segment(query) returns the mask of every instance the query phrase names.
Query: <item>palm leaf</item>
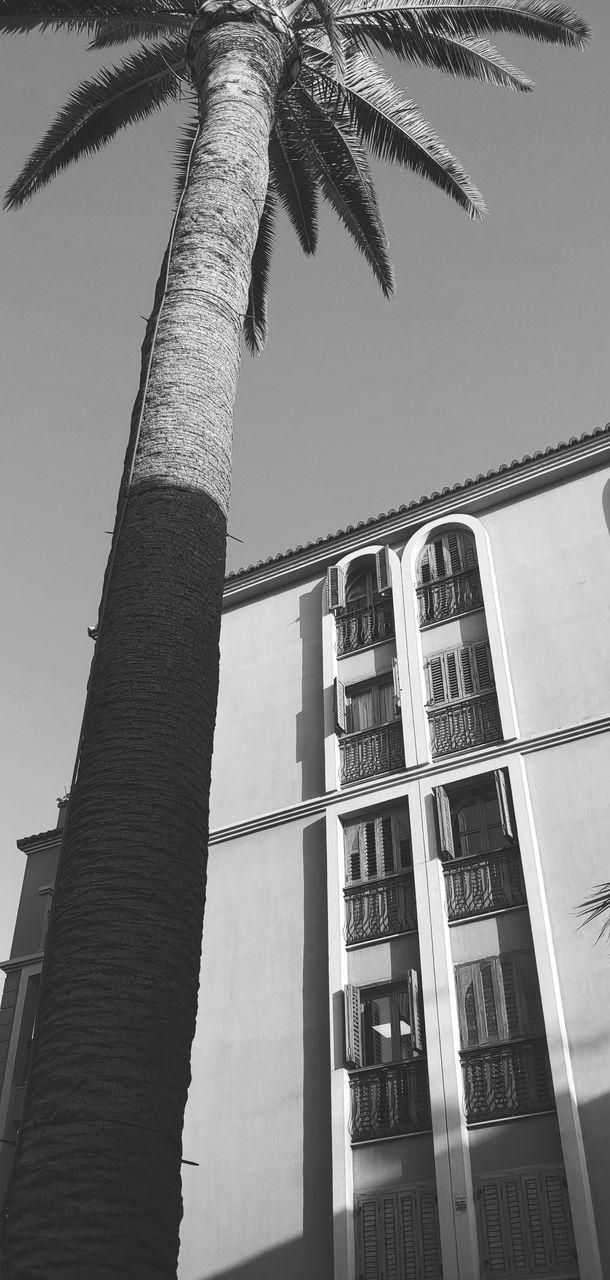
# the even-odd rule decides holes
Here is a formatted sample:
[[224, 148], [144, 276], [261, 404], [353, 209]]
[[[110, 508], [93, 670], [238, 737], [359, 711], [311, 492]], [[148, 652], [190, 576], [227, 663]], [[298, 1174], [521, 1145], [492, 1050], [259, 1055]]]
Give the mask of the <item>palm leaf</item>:
[[170, 36], [177, 30], [187, 31], [190, 19], [185, 15], [167, 16], [163, 15], [158, 18], [118, 18], [96, 23], [95, 35], [89, 45], [90, 50], [103, 49], [136, 40], [147, 40]]
[[583, 901], [577, 912], [584, 917], [581, 927], [588, 923], [599, 921], [601, 917], [606, 916], [597, 938], [599, 942], [604, 935], [610, 935], [610, 883], [606, 883], [597, 886], [593, 895]]
[[178, 83], [172, 70], [184, 70], [184, 41], [173, 40], [148, 48], [142, 48], [115, 67], [102, 70], [94, 79], [82, 83], [73, 93], [7, 193], [5, 204], [9, 208], [21, 205], [60, 171], [83, 155], [90, 154], [100, 149], [122, 128], [145, 118], [169, 99], [177, 97]]
[[252, 354], [259, 354], [265, 346], [268, 330], [268, 299], [270, 264], [276, 213], [276, 201], [275, 194], [270, 183], [268, 188], [252, 260], [251, 275], [247, 312], [244, 318], [244, 334], [247, 345]]
[[317, 77], [322, 84], [325, 98], [340, 122], [347, 117], [376, 157], [403, 165], [430, 181], [451, 197], [473, 218], [485, 217], [486, 206], [480, 193], [465, 170], [430, 128], [413, 103], [404, 98], [393, 82], [369, 56], [363, 53], [355, 53], [349, 59], [345, 86], [340, 86], [321, 73]]
[[480, 38], [425, 32], [401, 23], [401, 15], [394, 15], [394, 22], [383, 16], [365, 16], [341, 22], [360, 50], [366, 51], [367, 42], [405, 61], [433, 68], [455, 76], [472, 79], [523, 92], [533, 89], [533, 82], [516, 67], [508, 62], [489, 42]]
[[385, 295], [389, 296], [394, 291], [394, 277], [385, 228], [379, 211], [365, 154], [357, 137], [350, 128], [349, 121], [340, 129], [321, 104], [312, 99], [298, 83], [284, 100], [282, 109], [291, 115], [291, 130], [295, 135], [300, 129], [306, 162], [324, 195], [343, 223], [374, 272]]
[[336, 21], [335, 16], [330, 0], [311, 0], [311, 5], [315, 10], [324, 28], [328, 38], [331, 53], [335, 66], [337, 77], [342, 80], [345, 74], [345, 61], [343, 45], [343, 36]]
[[199, 114], [195, 113], [191, 119], [185, 124], [178, 138], [174, 153], [175, 187], [174, 186], [176, 203], [178, 203], [187, 182], [193, 148], [200, 127]]
[[62, 29], [75, 32], [90, 31], [102, 20], [130, 16], [153, 16], [144, 0], [0, 0], [0, 33], [9, 34], [25, 33], [37, 29]]
[[293, 226], [305, 253], [314, 254], [317, 244], [317, 186], [303, 157], [303, 151], [298, 138], [292, 135], [290, 115], [282, 112], [282, 101], [280, 100], [274, 128], [271, 137], [269, 151], [270, 170], [277, 195]]
[[591, 36], [586, 22], [566, 6], [553, 0], [336, 0], [336, 19], [339, 25], [356, 16], [381, 18], [385, 21], [399, 24], [410, 31], [443, 35], [474, 36], [500, 32], [550, 43], [583, 47]]

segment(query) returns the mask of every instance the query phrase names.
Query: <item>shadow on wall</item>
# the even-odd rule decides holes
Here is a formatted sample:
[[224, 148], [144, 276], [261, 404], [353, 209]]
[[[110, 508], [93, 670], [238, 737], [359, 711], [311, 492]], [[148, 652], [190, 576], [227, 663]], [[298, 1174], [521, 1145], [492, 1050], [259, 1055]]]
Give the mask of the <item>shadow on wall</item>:
[[322, 651], [322, 607], [323, 583], [319, 583], [313, 590], [299, 598], [299, 619], [302, 650], [302, 694], [301, 709], [296, 718], [296, 760], [301, 763], [302, 771], [301, 798], [305, 800], [323, 793], [325, 789], [324, 778], [324, 756], [323, 747], [324, 737]]
[[326, 822], [320, 818], [305, 828], [303, 834], [303, 883], [304, 905], [303, 952], [303, 1230], [301, 1270], [295, 1273], [292, 1268], [287, 1274], [326, 1280], [333, 1279], [332, 1167], [330, 1085], [330, 1037], [328, 991], [328, 948]]
[[605, 520], [608, 531], [610, 534], [610, 479], [604, 487], [602, 494], [602, 506]]

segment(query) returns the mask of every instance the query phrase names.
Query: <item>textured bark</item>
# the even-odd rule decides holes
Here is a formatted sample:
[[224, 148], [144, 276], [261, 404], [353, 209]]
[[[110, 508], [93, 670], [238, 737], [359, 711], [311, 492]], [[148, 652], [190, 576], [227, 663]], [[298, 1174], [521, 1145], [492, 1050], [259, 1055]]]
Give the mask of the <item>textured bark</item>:
[[[119, 514], [91, 676], [78, 773], [68, 816], [44, 969], [35, 1050], [9, 1197], [4, 1280], [161, 1279], [175, 1277], [181, 1212], [181, 1135], [195, 1020], [205, 882], [209, 782], [218, 675], [218, 650], [230, 481], [231, 427], [252, 253], [266, 191], [268, 138], [286, 54], [279, 36], [260, 26], [232, 22], [193, 40], [192, 51], [203, 126], [193, 157], [191, 177], [176, 226], [165, 298], [161, 285], [143, 349], [143, 373], [157, 328], [145, 400], [140, 386], [119, 500]], [[202, 1163], [207, 1153], [200, 1149], [187, 1155]], [[139, 406], [145, 404], [138, 437]]]

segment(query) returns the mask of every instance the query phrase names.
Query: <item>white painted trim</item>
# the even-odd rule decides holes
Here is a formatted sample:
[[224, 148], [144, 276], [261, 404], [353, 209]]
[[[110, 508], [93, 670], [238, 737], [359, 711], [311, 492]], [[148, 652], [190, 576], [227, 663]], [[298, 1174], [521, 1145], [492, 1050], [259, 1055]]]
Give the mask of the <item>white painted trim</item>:
[[269, 563], [259, 563], [225, 581], [224, 607], [228, 609], [254, 596], [281, 589], [300, 578], [322, 575], [330, 564], [336, 563], [338, 556], [366, 547], [373, 531], [385, 541], [398, 542], [407, 538], [426, 518], [448, 520], [456, 513], [487, 510], [546, 487], [561, 483], [579, 474], [602, 467], [610, 460], [610, 437], [607, 428], [586, 439], [516, 465], [503, 467], [485, 477], [458, 485], [409, 504], [403, 510], [391, 512], [377, 520], [363, 521], [357, 526], [319, 540], [295, 554], [281, 553]]
[[339, 1014], [339, 998], [348, 980], [347, 956], [343, 942], [344, 915], [343, 886], [344, 851], [341, 825], [337, 814], [331, 811], [326, 819], [327, 849], [329, 1019], [331, 1038], [330, 1071], [333, 1222], [334, 1246], [334, 1280], [355, 1280], [355, 1252], [353, 1166], [348, 1125], [350, 1110], [349, 1079], [344, 1064], [343, 1039], [343, 1018]]
[[14, 1011], [2, 1089], [0, 1097], [0, 1137], [5, 1138], [10, 1102], [13, 1089], [13, 1080], [23, 1018], [27, 987], [30, 977], [35, 976], [41, 972], [42, 966], [42, 958], [23, 964], [18, 988]]
[[590, 1186], [565, 1019], [541, 861], [525, 761], [520, 758], [511, 760], [509, 767], [523, 872], [543, 1010], [560, 1133], [578, 1257], [580, 1275], [587, 1280], [603, 1280], [603, 1276]]
[[[408, 785], [420, 779], [433, 778], [439, 783], [453, 780], [456, 774], [465, 778], [498, 768], [516, 754], [523, 755], [560, 746], [566, 743], [610, 732], [610, 715], [512, 742], [495, 743], [479, 750], [474, 749], [391, 775], [384, 775], [283, 808], [266, 812], [227, 826], [217, 828], [210, 833], [209, 844], [214, 845], [286, 823], [323, 813], [331, 806], [336, 807], [338, 812], [357, 811], [371, 795], [380, 804], [400, 796]], [[0, 968], [7, 972], [23, 963], [23, 958], [16, 958], [0, 963]]]
[[488, 639], [490, 647], [504, 742], [518, 737], [517, 715], [508, 662], [506, 643], [502, 623], [490, 541], [486, 530], [479, 520], [465, 513], [457, 513], [450, 518], [428, 521], [408, 542], [402, 554], [403, 592], [407, 646], [410, 652], [418, 657], [414, 665], [412, 698], [418, 761], [431, 761], [429, 724], [425, 709], [426, 696], [421, 632], [418, 621], [416, 588], [418, 560], [425, 545], [435, 534], [455, 528], [468, 530], [475, 539]]

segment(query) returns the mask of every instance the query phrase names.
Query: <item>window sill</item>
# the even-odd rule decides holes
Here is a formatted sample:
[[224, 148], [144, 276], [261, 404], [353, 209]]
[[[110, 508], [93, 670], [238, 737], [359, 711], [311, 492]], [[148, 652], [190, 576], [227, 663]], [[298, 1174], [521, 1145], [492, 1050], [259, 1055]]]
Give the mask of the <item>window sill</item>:
[[350, 952], [367, 947], [373, 946], [400, 938], [416, 935], [418, 931], [417, 928], [401, 931], [357, 942], [344, 944], [346, 951]]
[[475, 613], [484, 613], [484, 604], [469, 609], [465, 609], [440, 619], [429, 622], [420, 623], [419, 628], [420, 632], [429, 631], [455, 621], [456, 619], [471, 615]]
[[461, 925], [474, 922], [492, 917], [503, 915], [511, 912], [518, 911], [527, 910], [527, 902], [523, 903], [478, 913], [453, 919], [448, 919], [448, 924], [450, 928]]
[[406, 1140], [432, 1134], [432, 1125], [427, 1128], [419, 1130], [382, 1136], [374, 1138], [367, 1138], [358, 1140], [350, 1139], [350, 1144], [352, 1149], [356, 1149], [362, 1147], [400, 1140]]
[[481, 1129], [513, 1122], [518, 1121], [525, 1121], [537, 1118], [541, 1116], [556, 1115], [556, 1107], [550, 1107], [539, 1111], [518, 1113], [514, 1115], [494, 1118], [478, 1121], [466, 1122], [467, 1128], [469, 1130]]

